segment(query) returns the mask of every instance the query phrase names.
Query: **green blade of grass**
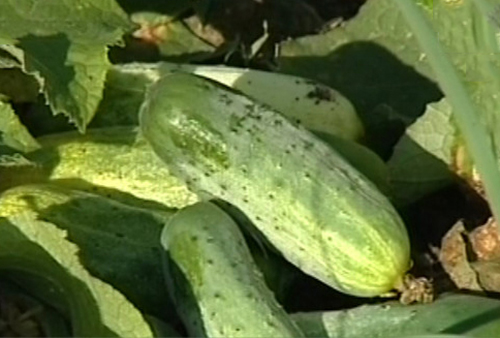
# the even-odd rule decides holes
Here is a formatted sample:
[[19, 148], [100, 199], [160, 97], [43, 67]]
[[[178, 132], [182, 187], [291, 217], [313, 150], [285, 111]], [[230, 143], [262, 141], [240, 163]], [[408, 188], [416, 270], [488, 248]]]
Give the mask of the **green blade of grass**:
[[456, 121], [463, 136], [470, 154], [482, 179], [487, 196], [493, 213], [496, 219], [500, 219], [500, 174], [498, 169], [491, 138], [485, 127], [481, 124], [476, 107], [470, 95], [439, 40], [436, 33], [415, 0], [393, 0], [408, 22], [434, 70], [440, 86], [451, 104]]

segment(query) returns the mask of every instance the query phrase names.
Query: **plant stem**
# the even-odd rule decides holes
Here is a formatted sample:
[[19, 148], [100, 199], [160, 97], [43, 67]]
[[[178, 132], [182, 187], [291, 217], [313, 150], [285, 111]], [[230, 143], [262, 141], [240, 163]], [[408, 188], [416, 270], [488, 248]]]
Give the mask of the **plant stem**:
[[[452, 106], [454, 116], [465, 141], [466, 146], [481, 177], [495, 219], [500, 221], [500, 175], [491, 137], [484, 126], [480, 121], [476, 106], [472, 100], [471, 95], [467, 90], [458, 73], [440, 42], [428, 19], [414, 0], [392, 0], [402, 12], [427, 56], [436, 76], [440, 86]], [[498, 222], [499, 227], [500, 231], [500, 222]]]

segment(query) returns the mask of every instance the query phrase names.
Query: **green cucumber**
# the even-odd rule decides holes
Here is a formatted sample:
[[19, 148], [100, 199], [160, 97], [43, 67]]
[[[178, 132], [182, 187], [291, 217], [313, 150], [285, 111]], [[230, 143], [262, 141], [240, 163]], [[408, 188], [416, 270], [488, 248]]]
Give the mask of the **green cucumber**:
[[277, 302], [265, 283], [262, 274], [255, 264], [242, 234], [234, 221], [218, 207], [209, 202], [201, 202], [182, 209], [173, 216], [162, 232], [161, 241], [165, 251], [166, 280], [179, 313], [191, 336], [203, 337], [303, 337], [302, 333]]
[[112, 127], [90, 130], [84, 135], [77, 132], [68, 132], [48, 135], [38, 139], [41, 149], [25, 154], [27, 161], [18, 165], [0, 165], [0, 191], [23, 184], [49, 182], [114, 198], [123, 202], [139, 203], [139, 198], [149, 203], [143, 203], [144, 206], [160, 207], [164, 205], [167, 207], [178, 208], [198, 201], [198, 197], [187, 189], [185, 185], [174, 176], [170, 172], [152, 151], [147, 141], [140, 136], [137, 127]]
[[373, 305], [365, 305], [351, 309], [336, 311], [297, 313], [291, 315], [307, 337], [312, 338], [320, 337], [327, 338], [362, 338], [366, 337], [383, 338], [415, 337], [417, 335], [427, 335], [445, 333], [449, 334], [466, 335], [470, 337], [496, 337], [500, 331], [500, 300], [475, 295], [461, 294], [444, 294], [433, 303], [405, 306], [395, 301]]
[[275, 111], [221, 85], [189, 74], [176, 73], [162, 78], [150, 87], [140, 113], [140, 122], [144, 137], [151, 143], [153, 149], [168, 165], [172, 173], [183, 179], [193, 191], [206, 192], [217, 198], [225, 200], [239, 208], [287, 259], [306, 273], [342, 292], [358, 296], [377, 296], [403, 287], [403, 278], [410, 265], [410, 247], [407, 231], [399, 215], [386, 197], [364, 176], [335, 151], [301, 126], [293, 123]]
[[158, 63], [131, 63], [123, 65], [114, 65], [108, 73], [104, 98], [99, 111], [92, 125], [103, 125], [115, 120], [121, 123], [135, 123], [139, 106], [143, 99], [146, 87], [166, 74], [173, 72], [183, 72], [190, 73], [219, 82], [243, 93], [258, 101], [268, 105], [294, 121], [299, 121], [310, 130], [330, 135], [334, 135], [347, 140], [358, 141], [364, 137], [364, 127], [354, 107], [349, 100], [337, 91], [313, 80], [285, 74], [248, 69], [219, 66], [206, 66], [162, 62]]

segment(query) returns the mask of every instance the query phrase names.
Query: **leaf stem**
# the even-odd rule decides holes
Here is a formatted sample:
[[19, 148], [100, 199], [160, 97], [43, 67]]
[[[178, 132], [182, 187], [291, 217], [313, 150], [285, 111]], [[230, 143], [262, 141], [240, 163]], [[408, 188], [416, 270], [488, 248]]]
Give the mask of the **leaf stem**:
[[414, 0], [392, 0], [400, 9], [413, 31], [423, 50], [427, 55], [429, 62], [432, 66], [440, 86], [453, 108], [453, 113], [473, 161], [482, 179], [489, 202], [495, 219], [500, 220], [500, 177], [491, 137], [484, 126], [480, 121], [477, 108], [454, 66], [439, 40], [429, 21]]

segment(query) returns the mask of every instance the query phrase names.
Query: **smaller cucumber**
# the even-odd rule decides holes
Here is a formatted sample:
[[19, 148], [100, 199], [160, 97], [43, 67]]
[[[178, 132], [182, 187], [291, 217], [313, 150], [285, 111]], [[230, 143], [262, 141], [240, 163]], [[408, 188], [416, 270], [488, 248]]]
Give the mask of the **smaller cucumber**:
[[172, 297], [191, 336], [227, 337], [303, 337], [302, 333], [277, 302], [265, 283], [262, 274], [255, 265], [242, 234], [232, 219], [218, 207], [209, 202], [201, 202], [184, 208], [174, 215], [162, 232], [161, 242], [166, 252], [165, 261], [168, 290], [173, 292]]
[[[364, 127], [354, 107], [349, 100], [337, 91], [314, 80], [279, 73], [240, 68], [220, 66], [203, 66], [162, 62], [160, 63], [134, 63], [113, 66], [108, 75], [106, 93], [103, 103], [104, 110], [96, 116], [94, 124], [102, 124], [109, 120], [106, 115], [113, 115], [113, 120], [117, 119], [122, 123], [135, 123], [137, 110], [144, 97], [144, 92], [147, 86], [167, 74], [175, 72], [183, 72], [197, 75], [212, 80], [241, 92], [257, 101], [267, 105], [278, 111], [290, 120], [301, 123], [309, 130], [329, 135], [334, 135], [347, 140], [358, 141], [364, 137]], [[124, 112], [130, 111], [132, 116], [127, 122]]]
[[24, 155], [29, 160], [20, 165], [12, 166], [0, 163], [0, 192], [14, 186], [32, 183], [41, 183], [48, 182], [113, 198], [122, 202], [138, 205], [141, 199], [144, 203], [139, 206], [165, 207], [178, 208], [198, 201], [198, 197], [187, 189], [184, 183], [172, 175], [162, 162], [155, 154], [145, 139], [141, 137], [136, 127], [111, 127], [91, 130], [84, 135], [77, 132], [67, 132], [48, 135], [37, 139], [42, 148]]

